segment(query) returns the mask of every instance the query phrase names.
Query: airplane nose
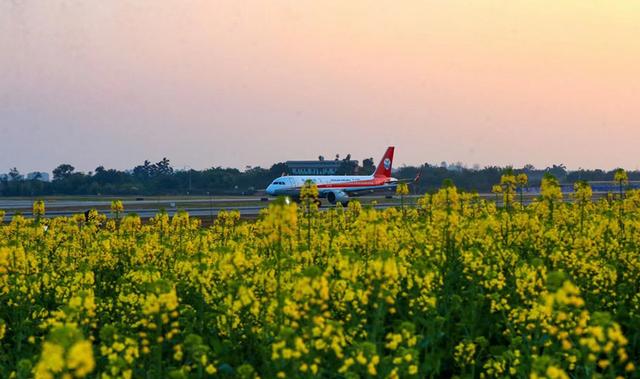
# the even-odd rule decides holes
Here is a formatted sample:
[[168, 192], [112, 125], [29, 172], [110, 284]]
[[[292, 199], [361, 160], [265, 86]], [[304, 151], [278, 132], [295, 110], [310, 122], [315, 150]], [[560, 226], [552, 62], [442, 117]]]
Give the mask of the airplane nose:
[[266, 193], [269, 195], [273, 195], [274, 193], [273, 188], [270, 184], [266, 189]]

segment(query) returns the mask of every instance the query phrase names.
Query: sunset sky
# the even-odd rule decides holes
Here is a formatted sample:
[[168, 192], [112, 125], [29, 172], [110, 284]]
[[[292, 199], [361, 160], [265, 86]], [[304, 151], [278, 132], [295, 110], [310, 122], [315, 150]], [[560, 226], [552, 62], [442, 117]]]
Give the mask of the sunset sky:
[[396, 165], [462, 161], [467, 164], [520, 166], [529, 163], [539, 167], [562, 163], [570, 167], [640, 169], [640, 1], [540, 0], [427, 1], [423, 0], [388, 1], [140, 0], [0, 0], [0, 174], [15, 166], [23, 173], [34, 170], [49, 171], [65, 161], [86, 172], [99, 165], [122, 169], [167, 156], [176, 167], [267, 166], [276, 161], [351, 153], [354, 158], [379, 157], [387, 145], [396, 145]]

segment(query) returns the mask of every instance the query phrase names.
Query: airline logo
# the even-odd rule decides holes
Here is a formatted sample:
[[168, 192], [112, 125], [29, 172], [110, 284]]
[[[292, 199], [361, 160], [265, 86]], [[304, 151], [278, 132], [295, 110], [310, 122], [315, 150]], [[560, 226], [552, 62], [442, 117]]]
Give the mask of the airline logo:
[[387, 178], [391, 176], [391, 168], [393, 163], [394, 147], [390, 145], [387, 149], [385, 153], [381, 159], [375, 171], [373, 176], [377, 178], [381, 178], [382, 177]]

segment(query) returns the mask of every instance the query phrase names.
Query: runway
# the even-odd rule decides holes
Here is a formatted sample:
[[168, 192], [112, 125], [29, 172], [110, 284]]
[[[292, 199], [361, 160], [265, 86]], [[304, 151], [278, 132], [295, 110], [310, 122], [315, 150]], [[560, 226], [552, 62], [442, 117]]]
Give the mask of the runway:
[[[254, 218], [258, 216], [260, 211], [268, 206], [275, 199], [257, 196], [245, 196], [205, 197], [200, 196], [166, 197], [93, 197], [58, 197], [44, 198], [47, 218], [58, 217], [68, 217], [94, 209], [108, 217], [113, 217], [110, 207], [112, 201], [122, 199], [124, 210], [121, 215], [136, 214], [143, 219], [148, 219], [163, 211], [171, 216], [180, 211], [186, 211], [193, 217], [197, 217], [207, 221], [214, 218], [222, 211], [238, 210], [243, 218]], [[3, 221], [8, 222], [16, 214], [21, 214], [26, 217], [32, 217], [32, 204], [37, 199], [21, 198], [0, 198], [0, 209], [6, 212]], [[400, 205], [400, 199], [396, 196], [373, 195], [354, 198], [366, 205], [376, 201], [376, 209], [382, 209]], [[410, 207], [416, 205], [417, 201], [422, 195], [407, 195], [405, 199], [405, 205]], [[484, 200], [497, 201], [499, 207], [502, 203], [501, 196], [493, 194], [479, 194]], [[525, 204], [529, 204], [538, 194], [525, 194]], [[324, 199], [321, 209], [327, 209], [333, 206]], [[606, 195], [606, 193], [594, 193], [594, 201]], [[571, 195], [565, 193], [565, 201], [571, 201]]]
[[[180, 211], [186, 211], [191, 216], [205, 219], [214, 218], [222, 211], [239, 211], [243, 218], [256, 218], [260, 211], [268, 206], [275, 198], [246, 196], [244, 197], [202, 198], [153, 198], [140, 200], [130, 199], [122, 199], [124, 210], [121, 215], [135, 214], [144, 219], [150, 218], [164, 210], [170, 217]], [[110, 218], [114, 216], [110, 209], [111, 201], [118, 198], [78, 199], [52, 198], [54, 199], [45, 199], [45, 218], [60, 217], [69, 217], [77, 214], [81, 214], [90, 209], [94, 209]], [[8, 223], [15, 214], [20, 214], [28, 218], [33, 217], [32, 206], [35, 199], [6, 199], [0, 199], [0, 209], [6, 212], [4, 221]], [[368, 196], [357, 198], [365, 203], [369, 203], [374, 200], [387, 203], [376, 205], [376, 209], [399, 205], [399, 199], [390, 199], [383, 196]], [[325, 201], [320, 209], [326, 209], [333, 206]], [[407, 198], [407, 204], [412, 203]]]
[[[203, 203], [252, 202], [261, 201], [261, 197], [246, 196], [242, 197], [237, 197], [213, 198], [192, 197], [194, 198], [174, 198], [168, 197], [148, 198], [140, 198], [141, 200], [113, 197], [101, 197], [95, 200], [87, 199], [83, 198], [79, 199], [74, 199], [54, 198], [50, 199], [44, 198], [47, 207], [58, 207], [89, 208], [110, 207], [112, 200], [121, 200], [124, 206], [137, 205], [169, 206], [187, 203]], [[24, 209], [32, 207], [33, 202], [40, 198], [28, 199], [4, 199], [0, 198], [0, 209], [4, 210], [15, 209]]]

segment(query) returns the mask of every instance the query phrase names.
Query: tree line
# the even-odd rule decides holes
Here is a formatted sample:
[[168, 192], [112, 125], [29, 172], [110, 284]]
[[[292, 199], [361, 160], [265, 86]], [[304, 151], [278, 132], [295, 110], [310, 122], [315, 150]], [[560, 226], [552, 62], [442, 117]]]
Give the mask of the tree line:
[[[153, 163], [146, 161], [130, 170], [107, 169], [101, 165], [91, 172], [76, 171], [71, 164], [61, 164], [53, 170], [53, 180], [49, 182], [38, 180], [38, 178], [26, 179], [15, 167], [7, 176], [0, 178], [0, 196], [92, 195], [231, 195], [254, 194], [265, 188], [274, 179], [289, 172], [287, 165], [281, 162], [274, 164], [269, 168], [254, 167], [241, 170], [234, 168], [213, 167], [202, 170], [176, 170], [167, 158], [163, 158], [160, 162]], [[568, 171], [564, 165], [555, 165], [541, 169], [528, 165], [518, 169], [494, 166], [479, 168], [468, 168], [461, 165], [449, 166], [443, 163], [439, 165], [424, 164], [423, 166], [403, 166], [394, 171], [394, 176], [401, 179], [411, 179], [420, 173], [420, 179], [412, 188], [413, 193], [421, 193], [435, 191], [446, 181], [451, 182], [459, 188], [466, 191], [490, 192], [493, 185], [499, 182], [502, 174], [507, 170], [528, 175], [530, 186], [537, 187], [545, 174], [552, 174], [562, 183], [573, 183], [580, 180], [593, 181], [613, 181], [614, 170], [580, 170]], [[371, 174], [375, 169], [372, 158], [364, 159], [361, 166], [354, 164], [349, 155], [342, 162], [339, 169], [339, 174]], [[629, 173], [629, 180], [640, 180], [640, 171], [633, 171]]]

